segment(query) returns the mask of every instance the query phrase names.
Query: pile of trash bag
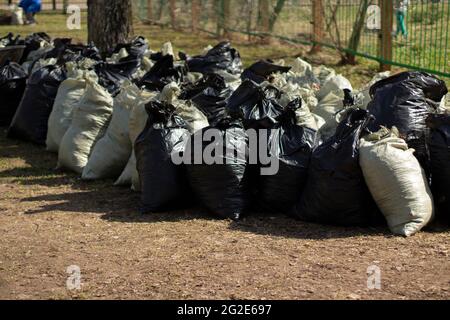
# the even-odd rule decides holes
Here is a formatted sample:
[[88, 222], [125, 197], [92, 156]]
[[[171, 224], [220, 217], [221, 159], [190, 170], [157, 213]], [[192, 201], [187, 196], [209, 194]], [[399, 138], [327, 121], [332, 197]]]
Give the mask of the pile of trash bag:
[[0, 90], [7, 99], [0, 105], [0, 125], [8, 126], [7, 137], [35, 143], [58, 155], [57, 169], [75, 172], [84, 180], [105, 180], [140, 193], [143, 214], [201, 206], [216, 218], [238, 220], [252, 213], [269, 213], [275, 217], [283, 214], [307, 222], [343, 226], [373, 226], [384, 224], [396, 235], [411, 236], [428, 226], [435, 219], [450, 222], [450, 100], [445, 82], [428, 73], [412, 71], [397, 74], [379, 73], [370, 81], [355, 88], [348, 79], [325, 66], [315, 66], [299, 58], [292, 61], [259, 60], [244, 70], [239, 52], [227, 41], [208, 47], [199, 55], [175, 54], [170, 41], [154, 52], [147, 38], [139, 37], [118, 45], [108, 53], [100, 53], [94, 44], [80, 44], [66, 38], [53, 39], [45, 33], [35, 33], [23, 38], [12, 33], [0, 38], [0, 47], [23, 45], [24, 53], [19, 63], [7, 61], [0, 67]]

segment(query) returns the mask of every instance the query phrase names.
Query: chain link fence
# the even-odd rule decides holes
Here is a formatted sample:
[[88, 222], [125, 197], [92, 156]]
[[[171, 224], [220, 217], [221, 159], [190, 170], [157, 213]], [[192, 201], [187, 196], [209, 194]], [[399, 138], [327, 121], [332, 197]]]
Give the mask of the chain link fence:
[[449, 31], [450, 17], [450, 7], [449, 0], [412, 0], [406, 1], [388, 0], [227, 0], [133, 0], [137, 16], [144, 22], [185, 30], [203, 31], [218, 36], [235, 35], [244, 35], [249, 42], [258, 38], [271, 37], [287, 41], [314, 46], [324, 46], [336, 49], [347, 62], [354, 63], [354, 56], [361, 56], [386, 64], [427, 71], [443, 76], [450, 77]]

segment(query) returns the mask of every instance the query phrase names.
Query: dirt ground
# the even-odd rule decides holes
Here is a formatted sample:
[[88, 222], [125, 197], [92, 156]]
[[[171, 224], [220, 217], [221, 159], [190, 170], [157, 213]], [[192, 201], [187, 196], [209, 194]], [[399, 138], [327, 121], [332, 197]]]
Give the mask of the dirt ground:
[[[252, 216], [238, 223], [214, 220], [203, 212], [176, 212], [143, 216], [138, 213], [139, 196], [125, 188], [111, 187], [112, 182], [85, 183], [75, 176], [55, 171], [56, 157], [35, 146], [5, 139], [5, 129], [0, 133], [0, 299], [247, 299], [450, 299], [450, 231], [441, 226], [433, 226], [424, 232], [408, 239], [391, 236], [386, 229], [349, 229], [328, 227], [298, 222], [282, 217]], [[67, 268], [72, 265], [79, 266], [81, 274], [81, 290], [69, 290], [66, 285], [69, 275]], [[369, 290], [367, 268], [372, 265], [379, 266], [381, 273], [381, 289]]]
[[[77, 176], [55, 171], [56, 156], [30, 144], [5, 139], [5, 130], [0, 128], [0, 299], [367, 299], [450, 299], [450, 229], [435, 225], [409, 239], [391, 236], [387, 229], [348, 229], [302, 223], [283, 217], [251, 216], [238, 223], [214, 220], [199, 210], [191, 212], [175, 212], [143, 216], [138, 213], [139, 196], [126, 188], [113, 187], [111, 181], [88, 183], [81, 181]], [[169, 39], [176, 48], [194, 54], [217, 39], [140, 25], [134, 31], [151, 39], [152, 48], [158, 48]], [[306, 50], [292, 46], [247, 44], [233, 41], [247, 65], [261, 58], [291, 59]], [[85, 41], [86, 29], [70, 32], [61, 27], [65, 21], [63, 15], [41, 15], [39, 24], [34, 30], [23, 27], [0, 27], [1, 35], [10, 31], [23, 34], [44, 30], [55, 36], [66, 36]], [[324, 54], [304, 57], [315, 64], [327, 63], [350, 79], [356, 87], [368, 81], [377, 71], [377, 65], [338, 66], [336, 55]], [[81, 274], [81, 290], [69, 290], [66, 283], [71, 274], [67, 273], [68, 266], [79, 266]], [[381, 270], [381, 289], [369, 290], [367, 268], [375, 265]]]

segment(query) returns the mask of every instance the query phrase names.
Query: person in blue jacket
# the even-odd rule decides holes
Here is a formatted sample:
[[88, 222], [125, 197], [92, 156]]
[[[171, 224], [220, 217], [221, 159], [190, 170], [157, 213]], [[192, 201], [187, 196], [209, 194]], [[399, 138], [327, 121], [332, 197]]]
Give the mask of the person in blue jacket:
[[19, 7], [23, 8], [24, 11], [26, 16], [26, 24], [27, 24], [31, 25], [36, 24], [35, 15], [37, 13], [41, 11], [41, 0], [21, 0], [19, 4]]

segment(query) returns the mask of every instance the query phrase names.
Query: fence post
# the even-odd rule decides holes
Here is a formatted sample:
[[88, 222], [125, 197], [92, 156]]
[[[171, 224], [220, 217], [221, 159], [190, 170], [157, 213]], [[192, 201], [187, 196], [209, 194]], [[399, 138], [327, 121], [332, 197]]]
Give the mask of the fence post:
[[321, 50], [321, 45], [319, 44], [323, 42], [324, 24], [324, 15], [323, 0], [313, 0], [312, 7], [312, 14], [313, 22], [312, 20], [313, 28], [313, 36], [312, 34], [313, 45], [311, 49], [311, 53], [317, 52]]
[[392, 41], [393, 21], [394, 12], [393, 9], [393, 2], [390, 0], [381, 0], [381, 37], [380, 46], [381, 56], [383, 60], [380, 64], [380, 71], [387, 71], [391, 70], [391, 66], [384, 61], [392, 61], [393, 51]]

